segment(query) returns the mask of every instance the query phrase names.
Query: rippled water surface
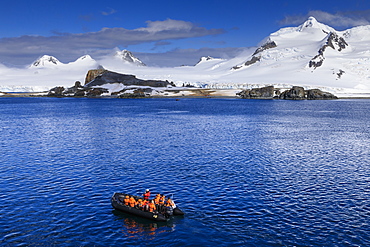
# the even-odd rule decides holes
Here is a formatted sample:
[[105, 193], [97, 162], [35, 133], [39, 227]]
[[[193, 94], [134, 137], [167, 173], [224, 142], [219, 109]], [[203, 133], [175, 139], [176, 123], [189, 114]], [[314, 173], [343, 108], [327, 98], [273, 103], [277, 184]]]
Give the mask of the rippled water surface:
[[[122, 99], [0, 98], [0, 175], [0, 246], [116, 246], [139, 245], [186, 246], [370, 246], [370, 100], [301, 101], [215, 99], [142, 99], [136, 100]], [[110, 204], [110, 197], [115, 192], [142, 193], [147, 187], [156, 192], [173, 193], [176, 202], [187, 215], [174, 218], [167, 223], [155, 223], [114, 211]]]

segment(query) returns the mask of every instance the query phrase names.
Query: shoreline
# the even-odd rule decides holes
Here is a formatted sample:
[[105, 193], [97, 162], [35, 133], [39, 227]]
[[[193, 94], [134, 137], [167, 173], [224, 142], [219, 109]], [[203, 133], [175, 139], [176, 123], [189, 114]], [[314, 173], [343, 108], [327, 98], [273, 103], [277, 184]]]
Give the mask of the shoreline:
[[[81, 88], [74, 86], [65, 90], [63, 87], [56, 87], [47, 91], [31, 92], [4, 92], [0, 91], [0, 98], [27, 97], [43, 97], [66, 98], [219, 98], [252, 99], [282, 99], [283, 94], [289, 91], [293, 91], [293, 94], [300, 95], [297, 100], [306, 100], [301, 96], [303, 91], [307, 100], [308, 91], [316, 91], [334, 96], [337, 99], [370, 99], [370, 91], [365, 90], [342, 88], [316, 88], [297, 86], [272, 88], [275, 86], [268, 86], [260, 88], [255, 88], [247, 89], [243, 88], [225, 89], [191, 87], [160, 87], [138, 86], [131, 85], [119, 91], [116, 87], [91, 87], [87, 89]], [[329, 100], [324, 98], [320, 98], [320, 93], [318, 98], [312, 97], [308, 100]], [[104, 89], [99, 91], [95, 94], [95, 89]], [[296, 100], [293, 98], [288, 98], [288, 100]], [[59, 88], [63, 90], [59, 92]], [[90, 94], [92, 90], [94, 94]]]
[[[155, 95], [143, 97], [130, 97], [106, 96], [89, 96], [91, 97], [83, 96], [49, 96], [44, 93], [7, 93], [5, 94], [0, 94], [0, 98], [84, 98], [95, 99], [99, 98], [106, 99], [140, 99], [151, 98], [166, 99], [166, 98], [170, 99], [193, 98], [216, 99], [244, 99], [239, 96], [223, 95], [176, 95], [167, 96], [161, 95]], [[344, 96], [342, 97], [338, 96], [337, 100], [345, 99], [354, 99], [358, 100], [365, 99], [370, 99], [370, 95], [365, 97], [357, 96], [352, 97], [348, 96]], [[269, 100], [280, 100], [277, 98], [252, 98], [250, 99]], [[316, 99], [319, 100], [335, 100], [337, 99]], [[302, 100], [313, 100], [311, 99], [299, 99]], [[283, 100], [285, 99], [280, 99]]]

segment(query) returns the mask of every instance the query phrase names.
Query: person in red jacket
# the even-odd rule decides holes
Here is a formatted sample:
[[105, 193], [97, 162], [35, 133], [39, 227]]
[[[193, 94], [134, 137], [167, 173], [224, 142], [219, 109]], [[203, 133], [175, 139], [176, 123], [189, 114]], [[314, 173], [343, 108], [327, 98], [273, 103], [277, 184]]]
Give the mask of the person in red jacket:
[[144, 200], [149, 200], [150, 196], [150, 194], [151, 194], [149, 189], [146, 189], [146, 192], [143, 194]]

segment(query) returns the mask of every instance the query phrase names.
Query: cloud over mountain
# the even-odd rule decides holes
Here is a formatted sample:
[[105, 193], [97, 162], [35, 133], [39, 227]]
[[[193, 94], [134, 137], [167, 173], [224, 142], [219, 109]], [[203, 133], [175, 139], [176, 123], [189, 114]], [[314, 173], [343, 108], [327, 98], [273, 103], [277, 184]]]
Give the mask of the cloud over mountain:
[[31, 36], [27, 35], [18, 37], [4, 38], [0, 39], [0, 56], [4, 62], [13, 63], [23, 63], [27, 61], [18, 62], [20, 58], [15, 55], [22, 54], [22, 58], [32, 60], [42, 54], [53, 54], [59, 57], [71, 60], [76, 58], [77, 54], [85, 53], [94, 54], [94, 51], [111, 49], [118, 46], [125, 47], [132, 45], [144, 43], [168, 40], [182, 39], [220, 34], [226, 32], [222, 29], [209, 29], [195, 25], [194, 23], [178, 20], [167, 19], [163, 21], [147, 21], [147, 26], [131, 30], [120, 27], [112, 28], [104, 28], [96, 32], [79, 33], [77, 34], [67, 33], [51, 36]]
[[304, 15], [295, 15], [287, 16], [279, 22], [282, 25], [296, 25], [301, 23], [305, 20], [310, 16], [314, 16], [318, 20], [321, 22], [327, 23], [328, 25], [341, 28], [346, 28], [355, 26], [366, 25], [370, 25], [370, 10], [358, 11], [338, 12], [334, 14], [319, 10], [313, 10]]

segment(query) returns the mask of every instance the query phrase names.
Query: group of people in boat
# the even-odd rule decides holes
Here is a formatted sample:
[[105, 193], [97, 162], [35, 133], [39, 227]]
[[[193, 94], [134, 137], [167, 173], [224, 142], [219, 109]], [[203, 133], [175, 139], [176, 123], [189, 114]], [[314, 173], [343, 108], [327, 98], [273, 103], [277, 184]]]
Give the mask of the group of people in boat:
[[163, 212], [168, 208], [174, 208], [175, 204], [174, 203], [170, 198], [166, 198], [163, 194], [157, 194], [154, 199], [150, 199], [151, 193], [149, 189], [147, 189], [143, 195], [143, 199], [139, 198], [137, 201], [133, 196], [130, 196], [126, 195], [123, 201], [126, 206], [133, 207], [144, 211], [151, 212]]

